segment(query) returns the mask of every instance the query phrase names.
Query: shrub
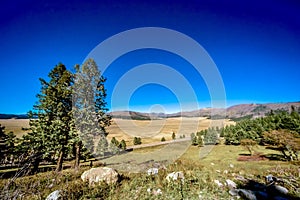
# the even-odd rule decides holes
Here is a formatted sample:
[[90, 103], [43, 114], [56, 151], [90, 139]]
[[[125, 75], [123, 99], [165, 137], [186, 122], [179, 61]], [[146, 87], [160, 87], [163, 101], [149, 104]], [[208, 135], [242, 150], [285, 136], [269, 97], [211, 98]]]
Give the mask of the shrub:
[[139, 137], [134, 137], [133, 143], [134, 145], [138, 145], [142, 144], [141, 138]]

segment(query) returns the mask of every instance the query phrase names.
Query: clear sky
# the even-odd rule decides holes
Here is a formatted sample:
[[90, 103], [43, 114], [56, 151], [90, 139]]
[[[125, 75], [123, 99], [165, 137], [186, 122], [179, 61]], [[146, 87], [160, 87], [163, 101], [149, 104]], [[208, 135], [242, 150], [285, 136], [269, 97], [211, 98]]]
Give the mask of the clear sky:
[[[113, 35], [126, 30], [141, 27], [162, 27], [175, 30], [187, 35], [195, 40], [204, 47], [215, 63], [222, 77], [225, 86], [228, 105], [240, 103], [286, 102], [300, 100], [299, 84], [300, 76], [300, 2], [296, 0], [272, 0], [232, 1], [228, 0], [186, 1], [171, 0], [153, 1], [95, 1], [67, 1], [63, 0], [21, 1], [13, 1], [3, 0], [0, 7], [0, 58], [1, 74], [0, 83], [1, 87], [0, 113], [25, 113], [31, 109], [40, 90], [40, 84], [38, 78], [46, 78], [48, 73], [57, 63], [62, 62], [71, 70], [75, 64], [81, 64], [91, 50], [101, 42]], [[169, 52], [148, 49], [128, 53], [115, 60], [103, 74], [107, 77], [108, 103], [111, 108], [110, 98], [115, 85], [124, 73], [136, 66], [146, 63], [160, 63], [174, 68], [187, 79], [194, 90], [201, 105], [208, 106], [210, 101], [210, 97], [206, 86], [201, 76], [196, 73], [187, 61]], [[165, 112], [177, 111], [178, 105], [178, 100], [173, 92], [168, 88], [153, 84], [148, 84], [137, 89], [130, 98], [130, 108], [143, 111], [150, 106], [157, 105], [165, 106]], [[193, 110], [193, 102], [188, 97], [180, 102], [190, 104]], [[115, 109], [123, 107], [117, 105]]]

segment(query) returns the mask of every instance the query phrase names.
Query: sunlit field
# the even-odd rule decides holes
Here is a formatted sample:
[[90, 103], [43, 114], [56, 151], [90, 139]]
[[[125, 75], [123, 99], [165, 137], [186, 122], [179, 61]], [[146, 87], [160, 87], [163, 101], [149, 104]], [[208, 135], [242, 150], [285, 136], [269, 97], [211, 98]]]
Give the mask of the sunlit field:
[[116, 137], [119, 141], [124, 139], [128, 145], [132, 145], [133, 137], [141, 137], [143, 144], [161, 141], [162, 136], [167, 140], [171, 140], [173, 131], [176, 135], [176, 138], [180, 138], [180, 136], [189, 137], [191, 133], [206, 129], [211, 126], [217, 126], [221, 127], [227, 125], [234, 124], [234, 122], [229, 120], [212, 120], [201, 117], [185, 118], [181, 118], [172, 118], [152, 120], [134, 120], [118, 119], [114, 119], [112, 125], [107, 129], [109, 133], [108, 137], [109, 141], [112, 137]]
[[26, 130], [22, 130], [22, 128], [29, 128], [29, 120], [27, 119], [0, 119], [0, 124], [3, 126], [5, 126], [5, 132], [7, 132], [7, 133], [11, 131], [18, 137], [20, 137], [27, 132]]

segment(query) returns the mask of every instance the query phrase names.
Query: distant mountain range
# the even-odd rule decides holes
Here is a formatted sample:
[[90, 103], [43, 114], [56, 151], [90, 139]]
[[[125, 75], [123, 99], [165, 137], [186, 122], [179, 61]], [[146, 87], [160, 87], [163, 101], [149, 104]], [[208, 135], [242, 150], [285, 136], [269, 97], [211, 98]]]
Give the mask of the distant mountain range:
[[236, 105], [226, 108], [203, 108], [198, 110], [188, 111], [179, 112], [170, 114], [160, 113], [147, 113], [132, 111], [117, 111], [109, 113], [115, 118], [128, 119], [145, 120], [162, 118], [181, 117], [202, 117], [215, 118], [213, 119], [220, 118], [228, 118], [237, 121], [248, 118], [253, 118], [262, 117], [273, 110], [274, 112], [281, 111], [290, 111], [293, 105], [299, 113], [300, 111], [300, 102], [291, 102], [287, 103], [277, 103], [255, 104], [242, 104]]
[[0, 119], [28, 119], [28, 118], [27, 114], [0, 114]]
[[[290, 102], [288, 103], [277, 103], [255, 104], [242, 104], [236, 105], [226, 108], [203, 108], [198, 110], [188, 111], [179, 112], [170, 114], [160, 113], [148, 113], [132, 111], [115, 111], [110, 113], [114, 118], [129, 119], [140, 120], [144, 120], [164, 118], [179, 117], [202, 117], [215, 118], [213, 119], [220, 118], [228, 118], [237, 121], [247, 118], [253, 118], [265, 116], [265, 115], [273, 110], [274, 112], [282, 110], [286, 111], [290, 111], [293, 105], [299, 113], [300, 111], [300, 102]], [[0, 114], [0, 119], [28, 119], [28, 116], [25, 114], [18, 115], [16, 114]]]

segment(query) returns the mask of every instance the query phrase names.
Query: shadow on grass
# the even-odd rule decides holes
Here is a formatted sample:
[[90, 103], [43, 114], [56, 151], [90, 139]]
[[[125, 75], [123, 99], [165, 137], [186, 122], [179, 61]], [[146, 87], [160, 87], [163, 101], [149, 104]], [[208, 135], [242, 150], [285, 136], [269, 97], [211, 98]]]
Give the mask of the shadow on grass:
[[238, 154], [241, 156], [251, 156], [251, 154], [243, 153]]
[[286, 161], [286, 159], [283, 155], [275, 154], [265, 154], [265, 157], [269, 159], [269, 160], [278, 161]]

